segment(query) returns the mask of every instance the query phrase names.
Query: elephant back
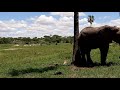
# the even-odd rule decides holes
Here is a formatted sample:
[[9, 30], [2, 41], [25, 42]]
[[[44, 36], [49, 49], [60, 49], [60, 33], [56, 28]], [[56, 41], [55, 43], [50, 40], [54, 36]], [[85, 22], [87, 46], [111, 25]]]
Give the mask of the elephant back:
[[93, 48], [95, 47], [96, 48], [94, 45], [94, 43], [95, 43], [99, 44], [100, 38], [99, 33], [99, 29], [96, 27], [87, 27], [85, 28], [80, 32], [78, 40], [78, 45], [82, 47], [88, 47], [89, 46]]
[[82, 30], [81, 31], [79, 37], [83, 37], [81, 38], [85, 37], [85, 39], [89, 39], [87, 38], [92, 39], [93, 37], [93, 39], [97, 37], [99, 33], [99, 31], [98, 27], [87, 27]]

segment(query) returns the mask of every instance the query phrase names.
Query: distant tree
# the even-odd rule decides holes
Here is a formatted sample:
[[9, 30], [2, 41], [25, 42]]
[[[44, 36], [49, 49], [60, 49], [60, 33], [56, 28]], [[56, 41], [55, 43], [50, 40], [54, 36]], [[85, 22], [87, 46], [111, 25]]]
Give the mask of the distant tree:
[[66, 38], [69, 44], [70, 42], [72, 45], [73, 41], [73, 37], [71, 36], [69, 36]]
[[92, 15], [88, 15], [88, 21], [90, 24], [91, 27], [92, 25], [92, 24], [94, 21], [94, 16]]
[[45, 34], [44, 39], [44, 40], [50, 44], [51, 42], [51, 36], [46, 36]]
[[17, 40], [22, 40], [23, 38], [22, 37], [18, 37]]
[[11, 42], [11, 38], [10, 38], [2, 37], [4, 38], [0, 38], [0, 44], [11, 44], [12, 40]]
[[39, 39], [36, 37], [35, 37], [32, 39], [34, 44], [38, 44], [39, 43]]
[[23, 37], [22, 39], [24, 42], [24, 44], [30, 44], [31, 40], [31, 38], [29, 37]]
[[0, 44], [3, 44], [3, 41], [1, 37], [0, 38]]
[[56, 44], [61, 42], [61, 36], [57, 35], [53, 35], [51, 38], [53, 43], [57, 43], [55, 44], [58, 45]]
[[28, 37], [19, 37], [15, 38], [9, 37], [0, 37], [0, 44], [42, 44], [40, 45], [44, 44], [48, 44], [53, 43], [57, 45], [59, 43], [71, 43], [72, 45], [73, 41], [73, 36], [67, 36], [63, 37], [58, 35], [52, 35], [54, 36], [51, 35], [49, 36], [45, 36], [40, 38], [36, 37], [32, 38]]
[[12, 44], [14, 40], [12, 37], [8, 37], [7, 40], [8, 38], [8, 44]]
[[43, 44], [46, 44], [45, 40], [43, 39], [39, 39], [39, 43], [42, 47]]

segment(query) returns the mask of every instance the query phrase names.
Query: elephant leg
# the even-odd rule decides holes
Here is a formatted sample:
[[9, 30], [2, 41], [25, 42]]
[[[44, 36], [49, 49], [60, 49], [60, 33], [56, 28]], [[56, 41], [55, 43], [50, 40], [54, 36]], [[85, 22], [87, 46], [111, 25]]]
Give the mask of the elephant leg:
[[87, 65], [89, 66], [93, 66], [93, 62], [90, 56], [90, 51], [92, 50], [88, 50], [86, 53], [87, 57]]
[[86, 54], [86, 49], [82, 49], [81, 52], [81, 56], [82, 60], [81, 64], [84, 66], [88, 65], [87, 64], [87, 61], [85, 56]]
[[81, 49], [81, 58], [80, 62], [81, 64], [79, 65], [83, 66], [86, 66], [86, 62], [85, 53], [85, 49]]
[[109, 47], [109, 45], [108, 45], [104, 47], [102, 47], [100, 48], [101, 56], [101, 65], [106, 65], [106, 59]]

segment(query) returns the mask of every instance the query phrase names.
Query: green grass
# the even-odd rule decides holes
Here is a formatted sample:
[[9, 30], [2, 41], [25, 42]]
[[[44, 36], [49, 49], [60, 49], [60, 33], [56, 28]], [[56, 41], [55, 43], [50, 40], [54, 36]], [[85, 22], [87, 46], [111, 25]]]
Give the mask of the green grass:
[[[7, 45], [3, 44], [5, 45], [0, 45], [0, 78], [119, 78], [120, 76], [120, 49], [119, 45], [115, 44], [112, 44], [110, 47], [107, 59], [107, 63], [111, 63], [110, 64], [109, 66], [102, 66], [96, 65], [95, 67], [91, 68], [83, 68], [72, 66], [70, 64], [72, 56], [72, 50], [73, 46], [70, 44], [64, 44], [52, 45], [48, 45], [38, 46], [40, 45], [34, 46], [25, 46], [21, 45], [19, 46], [9, 45], [9, 44]], [[93, 61], [99, 64], [100, 62], [100, 53], [99, 49], [95, 49], [91, 51], [91, 56], [93, 60]], [[67, 63], [66, 65], [62, 64], [64, 63], [65, 60]], [[61, 74], [55, 74], [59, 72], [61, 72]]]

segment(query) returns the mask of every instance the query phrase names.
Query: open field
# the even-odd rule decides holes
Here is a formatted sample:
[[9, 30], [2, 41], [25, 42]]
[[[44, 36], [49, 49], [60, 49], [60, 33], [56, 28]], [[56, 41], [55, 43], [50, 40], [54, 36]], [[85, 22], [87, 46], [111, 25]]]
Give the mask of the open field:
[[93, 61], [96, 63], [96, 66], [92, 68], [83, 68], [71, 66], [70, 64], [72, 56], [72, 44], [68, 44], [70, 43], [66, 44], [50, 45], [44, 45], [42, 46], [38, 45], [30, 46], [7, 44], [1, 44], [0, 47], [0, 78], [119, 78], [120, 76], [120, 49], [119, 45], [115, 44], [112, 44], [110, 47], [108, 56], [107, 60], [108, 66], [101, 66], [99, 65], [100, 61], [100, 53], [98, 49], [93, 50], [91, 53]]

